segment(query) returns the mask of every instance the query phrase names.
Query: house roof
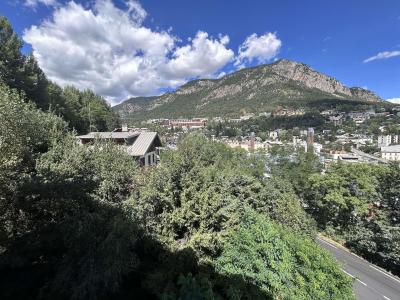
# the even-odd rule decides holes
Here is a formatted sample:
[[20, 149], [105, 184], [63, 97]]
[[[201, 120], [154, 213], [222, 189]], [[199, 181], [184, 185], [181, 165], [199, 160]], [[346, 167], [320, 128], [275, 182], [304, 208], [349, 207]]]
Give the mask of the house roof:
[[97, 138], [102, 139], [124, 139], [135, 138], [132, 145], [126, 146], [126, 151], [129, 155], [134, 156], [141, 156], [145, 155], [153, 143], [157, 147], [161, 146], [161, 142], [157, 132], [144, 132], [137, 131], [133, 132], [92, 132], [88, 134], [79, 136], [77, 137], [82, 140], [89, 139], [89, 140]]
[[136, 139], [132, 145], [127, 147], [127, 152], [129, 155], [136, 156], [141, 156], [145, 155], [148, 150], [153, 143], [154, 141], [156, 147], [161, 146], [161, 142], [158, 136], [157, 132], [140, 132], [138, 137]]
[[141, 133], [139, 132], [91, 132], [85, 135], [78, 136], [78, 138], [83, 139], [93, 139], [97, 138], [102, 139], [126, 139], [134, 137], [139, 135]]

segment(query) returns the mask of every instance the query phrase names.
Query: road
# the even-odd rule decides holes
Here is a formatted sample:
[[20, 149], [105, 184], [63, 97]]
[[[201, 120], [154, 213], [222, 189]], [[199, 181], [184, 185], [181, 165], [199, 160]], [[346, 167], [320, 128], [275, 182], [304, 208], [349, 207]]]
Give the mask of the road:
[[354, 286], [353, 286], [356, 297], [361, 300], [400, 300], [400, 279], [359, 257], [333, 244], [319, 238], [317, 238], [317, 243], [330, 252], [339, 262], [342, 266], [343, 271], [354, 279]]
[[387, 164], [389, 163], [389, 161], [385, 159], [378, 157], [376, 157], [370, 154], [368, 154], [359, 150], [355, 148], [353, 148], [352, 147], [351, 152], [361, 157], [370, 161], [372, 161]]

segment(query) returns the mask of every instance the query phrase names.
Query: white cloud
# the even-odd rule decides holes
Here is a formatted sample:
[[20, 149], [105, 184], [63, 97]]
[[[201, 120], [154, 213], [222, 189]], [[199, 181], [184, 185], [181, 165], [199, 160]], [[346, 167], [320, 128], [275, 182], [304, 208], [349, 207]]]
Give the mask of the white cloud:
[[42, 4], [46, 6], [57, 6], [58, 4], [59, 3], [55, 0], [25, 0], [24, 5], [31, 8], [35, 8], [40, 4]]
[[400, 98], [390, 98], [392, 99], [387, 99], [386, 101], [397, 104], [400, 104]]
[[363, 61], [365, 63], [372, 62], [370, 61], [385, 59], [397, 56], [400, 56], [400, 51], [383, 51], [385, 52], [380, 52], [376, 55], [368, 58]]
[[326, 36], [323, 40], [323, 42], [326, 42], [332, 39], [332, 37], [328, 36]]
[[243, 64], [247, 62], [251, 62], [256, 59], [259, 63], [264, 63], [274, 58], [278, 54], [282, 44], [281, 40], [278, 39], [275, 33], [266, 33], [258, 37], [254, 32], [252, 35], [248, 36], [244, 42], [239, 48], [239, 53], [236, 59], [235, 64], [236, 66], [243, 67]]
[[184, 78], [196, 76], [203, 76], [210, 75], [230, 61], [234, 56], [234, 52], [231, 50], [226, 48], [226, 44], [230, 41], [228, 36], [222, 36], [218, 39], [210, 39], [206, 32], [199, 31], [193, 39], [191, 39], [191, 44], [181, 47], [176, 49], [171, 60], [165, 66], [165, 71], [169, 78]]
[[191, 78], [205, 76], [215, 76], [225, 64], [232, 60], [234, 55], [233, 51], [227, 48], [229, 40], [228, 36], [211, 37], [205, 32], [199, 31], [194, 38], [190, 39], [186, 45], [181, 45], [180, 40], [169, 31], [155, 31], [144, 26], [143, 22], [147, 14], [138, 1], [127, 1], [125, 10], [115, 7], [111, 0], [96, 0], [90, 8], [86, 8], [72, 1], [65, 5], [56, 8], [51, 18], [43, 22], [38, 26], [33, 26], [24, 31], [23, 38], [26, 42], [32, 45], [34, 55], [49, 78], [63, 86], [68, 85], [74, 85], [82, 89], [88, 88], [106, 97], [111, 101], [115, 103], [129, 96], [135, 96], [157, 94], [161, 88], [174, 88], [184, 83]]
[[142, 22], [143, 22], [147, 15], [147, 13], [143, 8], [139, 2], [134, 0], [130, 0], [126, 2], [126, 3], [128, 7], [128, 12], [130, 13], [134, 20], [141, 23]]

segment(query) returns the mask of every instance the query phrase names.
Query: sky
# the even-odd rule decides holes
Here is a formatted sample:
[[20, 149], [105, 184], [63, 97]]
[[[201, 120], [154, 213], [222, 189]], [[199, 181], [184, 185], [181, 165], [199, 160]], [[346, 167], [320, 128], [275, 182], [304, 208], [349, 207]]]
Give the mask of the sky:
[[400, 0], [338, 0], [332, 1], [310, 0], [252, 0], [248, 1], [210, 0], [195, 1], [185, 0], [92, 0], [88, 1], [42, 0], [0, 0], [0, 14], [6, 16], [25, 43], [23, 53], [33, 52], [41, 67], [49, 78], [62, 86], [73, 85], [81, 89], [88, 88], [105, 97], [113, 105], [129, 97], [154, 95], [173, 90], [190, 80], [198, 78], [217, 78], [241, 68], [272, 62], [278, 59], [288, 59], [308, 64], [314, 69], [336, 78], [348, 86], [360, 86], [371, 90], [383, 98], [400, 103]]

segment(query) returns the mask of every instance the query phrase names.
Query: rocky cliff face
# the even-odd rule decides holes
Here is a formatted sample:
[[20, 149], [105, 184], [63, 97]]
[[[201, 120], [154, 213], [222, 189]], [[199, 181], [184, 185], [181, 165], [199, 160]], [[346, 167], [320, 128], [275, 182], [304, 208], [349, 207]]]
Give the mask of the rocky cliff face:
[[320, 101], [336, 99], [346, 101], [376, 102], [382, 100], [372, 92], [358, 87], [349, 88], [337, 80], [314, 70], [305, 64], [287, 60], [281, 60], [271, 64], [263, 65], [252, 68], [243, 69], [225, 76], [219, 79], [205, 79], [191, 81], [174, 92], [155, 97], [142, 97], [130, 99], [113, 108], [123, 116], [131, 116], [137, 119], [171, 117], [184, 117], [226, 115], [234, 115], [243, 110], [256, 112], [261, 111], [270, 111], [279, 106], [285, 106], [304, 107], [313, 101]]
[[366, 101], [378, 101], [382, 100], [372, 92], [362, 88], [356, 87], [350, 88], [345, 86], [336, 79], [328, 76], [316, 71], [304, 64], [286, 60], [282, 60], [265, 67], [271, 68], [273, 72], [282, 76], [300, 83], [310, 88], [315, 88], [328, 93], [334, 94], [343, 98], [348, 98], [348, 97]]
[[358, 87], [353, 87], [351, 89], [350, 88], [352, 96], [356, 99], [358, 99], [371, 102], [375, 102], [382, 101], [382, 99], [374, 93], [371, 91]]

